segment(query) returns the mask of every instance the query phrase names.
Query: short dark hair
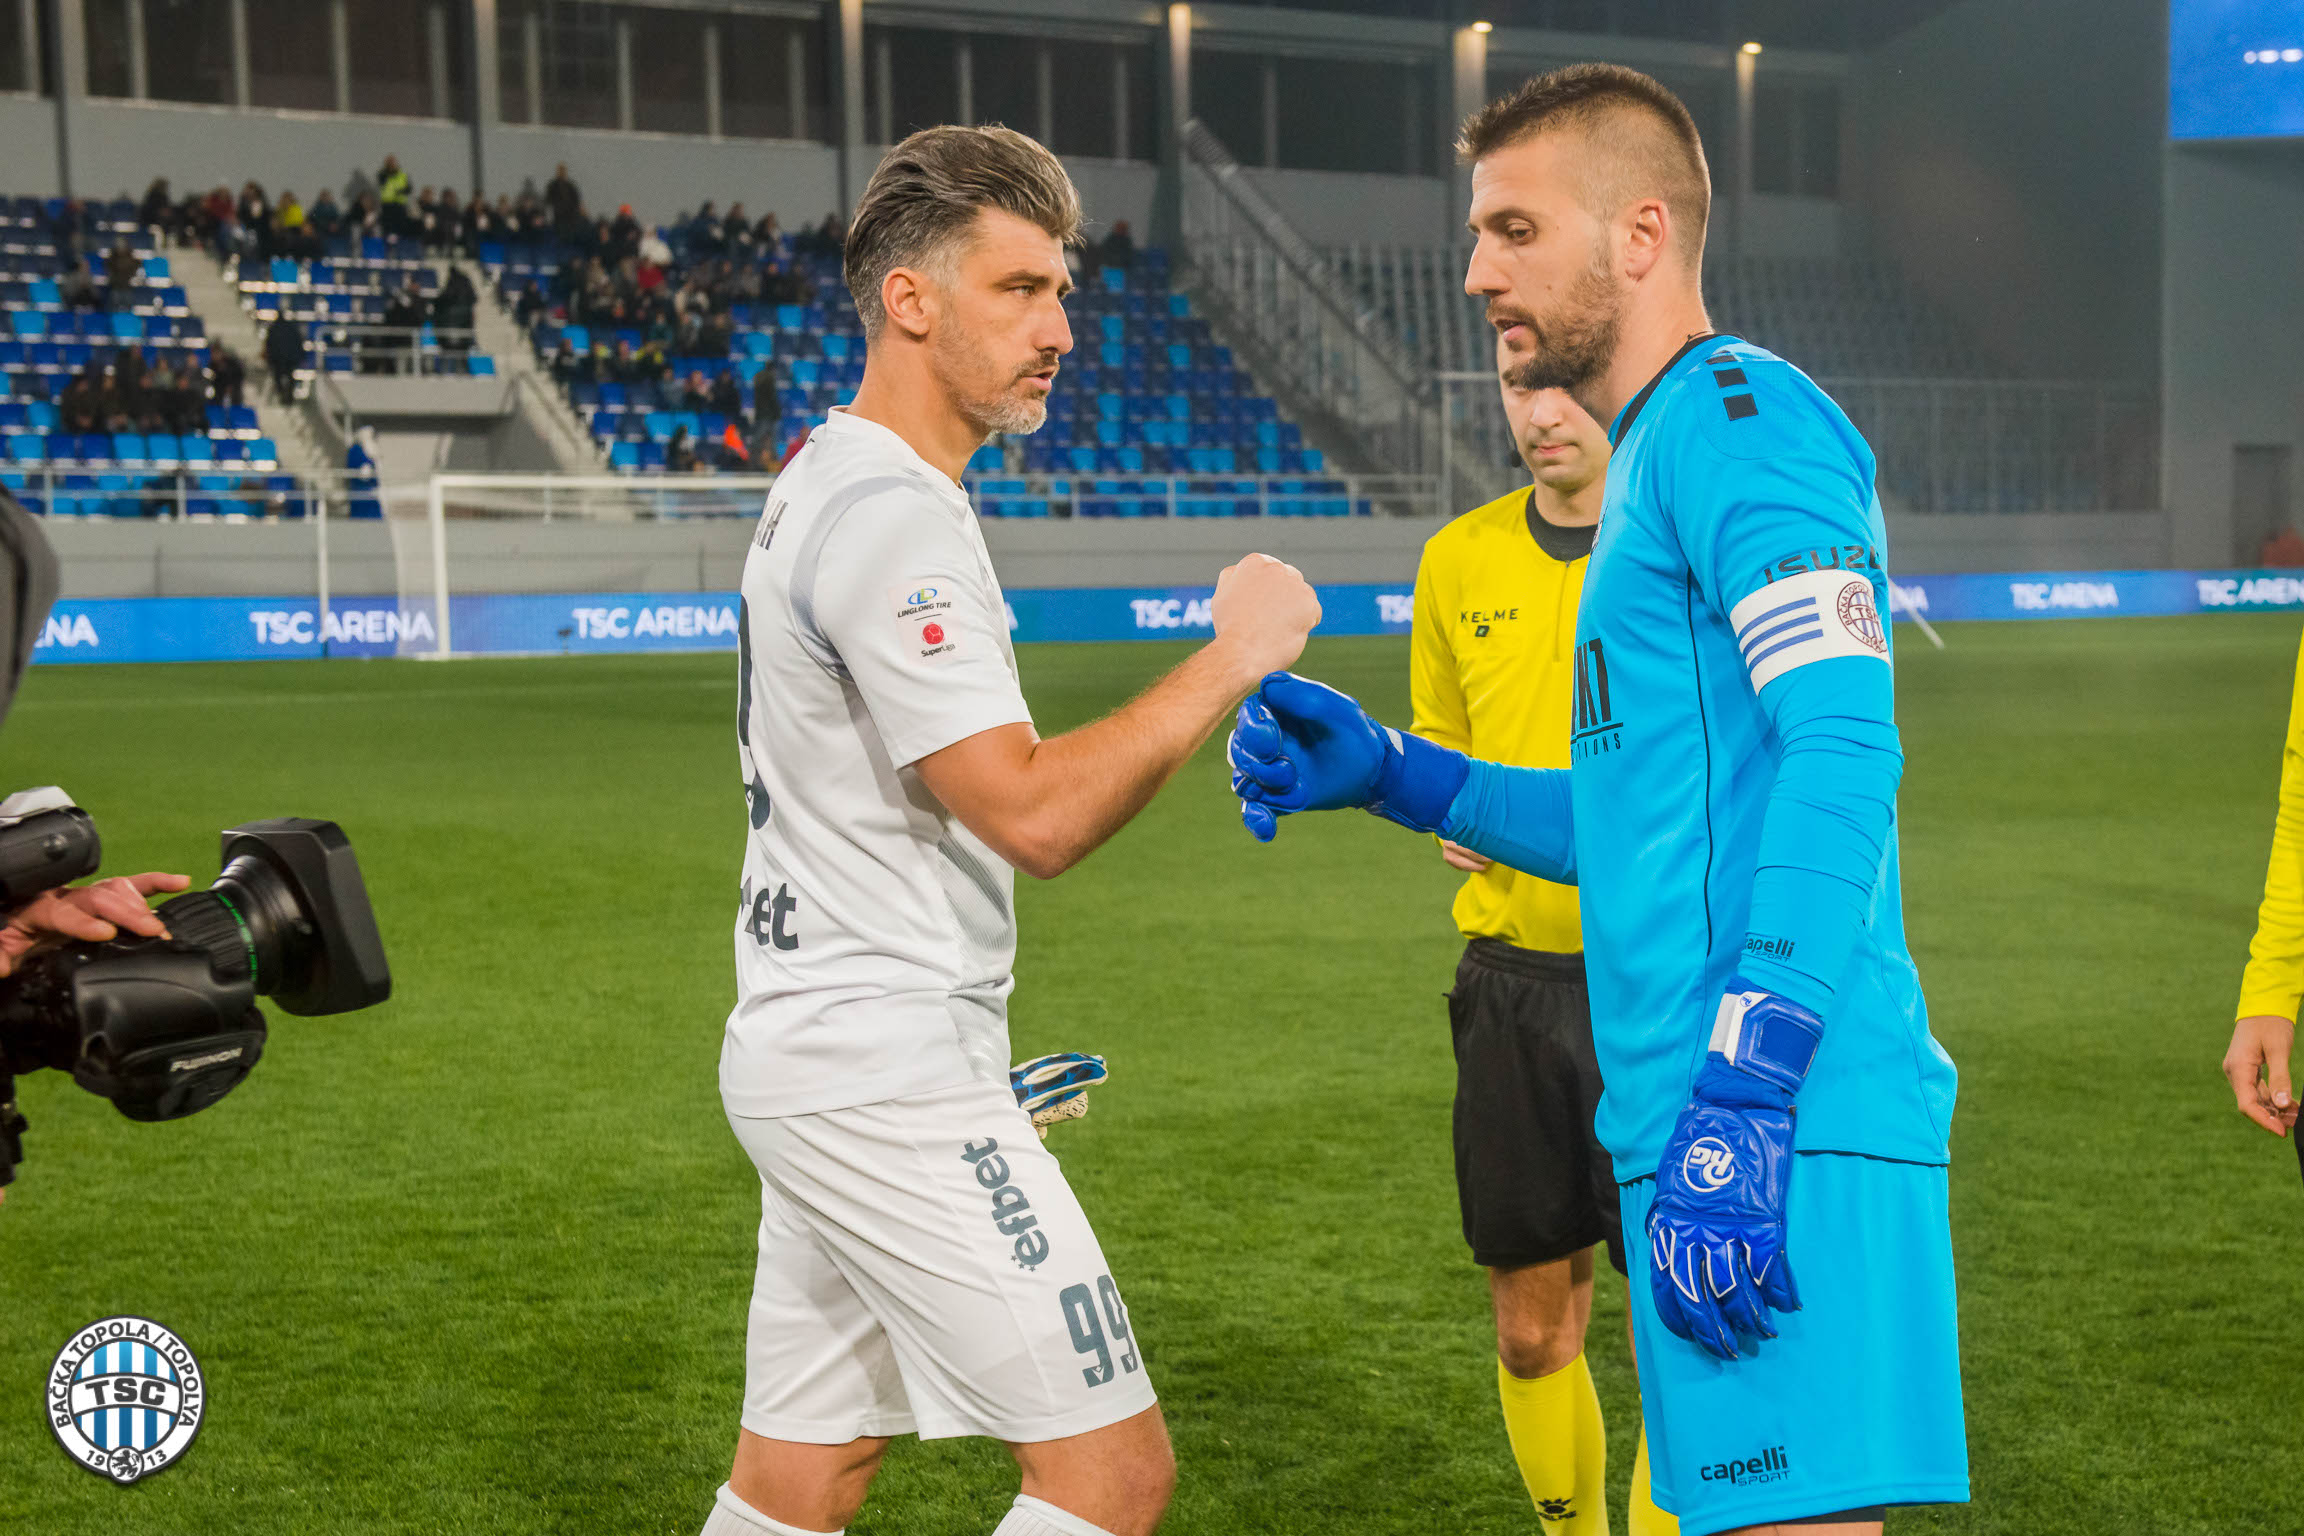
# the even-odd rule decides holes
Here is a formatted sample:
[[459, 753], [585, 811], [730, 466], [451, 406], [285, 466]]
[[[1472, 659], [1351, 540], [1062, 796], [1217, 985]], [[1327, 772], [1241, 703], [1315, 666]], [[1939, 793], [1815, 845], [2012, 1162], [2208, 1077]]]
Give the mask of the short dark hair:
[[1584, 189], [1587, 206], [1601, 217], [1611, 217], [1633, 197], [1656, 196], [1665, 202], [1676, 222], [1675, 242], [1692, 263], [1700, 258], [1711, 197], [1709, 166], [1695, 122], [1680, 98], [1653, 77], [1621, 65], [1583, 62], [1533, 76], [1510, 94], [1481, 108], [1463, 122], [1456, 145], [1459, 159], [1468, 166], [1497, 151], [1552, 130], [1574, 131], [1610, 153], [1592, 158]]
[[943, 126], [917, 131], [892, 148], [873, 173], [856, 208], [846, 236], [843, 257], [844, 277], [868, 337], [876, 337], [886, 317], [880, 291], [889, 272], [900, 266], [929, 266], [948, 259], [981, 210], [990, 207], [1032, 222], [1066, 244], [1077, 242], [1081, 218], [1078, 194], [1058, 159], [1041, 144], [1004, 126]]

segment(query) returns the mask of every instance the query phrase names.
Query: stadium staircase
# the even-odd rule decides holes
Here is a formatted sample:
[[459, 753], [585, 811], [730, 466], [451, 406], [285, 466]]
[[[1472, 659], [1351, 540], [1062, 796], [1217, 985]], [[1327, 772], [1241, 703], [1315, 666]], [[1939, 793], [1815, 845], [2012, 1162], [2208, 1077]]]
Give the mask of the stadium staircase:
[[272, 373], [265, 366], [265, 334], [240, 301], [240, 293], [215, 256], [201, 246], [169, 246], [168, 263], [212, 341], [220, 341], [237, 352], [249, 371], [247, 394], [259, 428], [278, 450], [282, 474], [314, 474], [339, 467], [340, 460], [326, 450], [301, 405], [281, 405], [272, 387]]
[[592, 435], [586, 423], [538, 360], [530, 339], [524, 334], [496, 282], [479, 262], [455, 260], [446, 263], [450, 268], [463, 270], [480, 296], [475, 313], [475, 341], [477, 349], [496, 358], [499, 371], [515, 382], [514, 406], [540, 439], [550, 446], [561, 473], [596, 475], [611, 472], [606, 446]]
[[255, 411], [262, 434], [275, 444], [280, 472], [294, 474], [322, 473], [340, 467], [340, 459], [328, 451], [304, 408], [280, 404], [264, 361], [264, 332], [243, 304], [238, 289], [214, 255], [201, 246], [172, 247], [169, 252], [172, 270], [187, 296], [192, 312], [202, 319], [209, 337], [229, 345], [247, 368], [246, 397]]

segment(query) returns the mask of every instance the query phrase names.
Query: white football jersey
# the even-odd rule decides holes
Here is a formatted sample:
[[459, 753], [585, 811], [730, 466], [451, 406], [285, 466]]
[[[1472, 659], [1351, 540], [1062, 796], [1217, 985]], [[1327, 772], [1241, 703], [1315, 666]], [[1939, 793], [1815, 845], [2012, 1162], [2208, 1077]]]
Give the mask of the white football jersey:
[[1031, 718], [1019, 686], [1004, 600], [967, 495], [887, 428], [836, 410], [776, 479], [742, 574], [739, 749], [749, 820], [734, 944], [739, 995], [724, 1034], [720, 1086], [731, 1114], [760, 1117], [814, 1113], [935, 1090], [1007, 1070], [1006, 1008], [1015, 949], [1012, 869], [933, 798], [910, 765], [966, 736]]

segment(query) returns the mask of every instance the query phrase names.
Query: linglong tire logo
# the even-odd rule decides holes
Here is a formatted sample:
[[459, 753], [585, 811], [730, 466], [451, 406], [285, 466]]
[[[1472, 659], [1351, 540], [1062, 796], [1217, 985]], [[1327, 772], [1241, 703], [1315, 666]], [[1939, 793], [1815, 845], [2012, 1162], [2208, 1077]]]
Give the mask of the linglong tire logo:
[[46, 1380], [47, 1417], [58, 1443], [79, 1466], [124, 1485], [159, 1472], [185, 1455], [206, 1417], [206, 1382], [192, 1351], [170, 1330], [145, 1318], [120, 1316], [98, 1320], [77, 1331], [56, 1357]]

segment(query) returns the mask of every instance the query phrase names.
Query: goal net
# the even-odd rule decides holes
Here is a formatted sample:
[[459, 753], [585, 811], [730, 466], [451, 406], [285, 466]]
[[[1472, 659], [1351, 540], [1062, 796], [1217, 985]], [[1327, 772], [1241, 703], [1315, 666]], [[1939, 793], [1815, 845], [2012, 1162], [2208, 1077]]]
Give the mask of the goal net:
[[737, 587], [748, 542], [774, 477], [759, 475], [608, 476], [445, 474], [384, 488], [381, 499], [390, 535], [397, 587], [396, 651], [412, 657], [581, 651], [586, 640], [657, 636], [709, 646], [727, 626], [726, 645], [736, 643], [732, 627], [705, 598], [722, 598]]

